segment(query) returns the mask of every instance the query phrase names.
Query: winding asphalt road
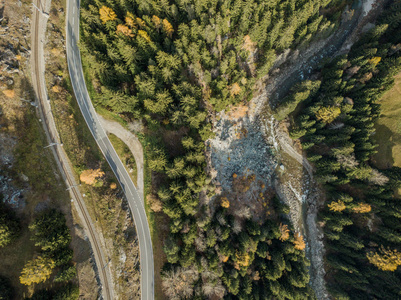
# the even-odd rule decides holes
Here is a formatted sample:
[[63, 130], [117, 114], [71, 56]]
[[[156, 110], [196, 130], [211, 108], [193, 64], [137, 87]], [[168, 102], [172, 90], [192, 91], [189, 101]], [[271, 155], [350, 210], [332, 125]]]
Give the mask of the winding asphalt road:
[[126, 196], [135, 223], [139, 241], [140, 253], [141, 281], [141, 300], [154, 300], [154, 270], [153, 253], [149, 226], [143, 202], [130, 177], [108, 138], [99, 121], [89, 96], [85, 83], [82, 67], [80, 52], [77, 43], [79, 39], [79, 13], [80, 4], [79, 0], [67, 1], [67, 18], [66, 27], [67, 37], [66, 41], [67, 45], [67, 59], [70, 76], [75, 96], [85, 120], [92, 134], [110, 166], [117, 178]]

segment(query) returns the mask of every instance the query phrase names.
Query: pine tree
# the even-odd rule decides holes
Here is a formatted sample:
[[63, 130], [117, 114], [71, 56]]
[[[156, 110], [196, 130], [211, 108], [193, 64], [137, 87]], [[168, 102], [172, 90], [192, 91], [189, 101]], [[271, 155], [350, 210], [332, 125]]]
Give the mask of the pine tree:
[[[20, 230], [20, 226], [18, 221], [14, 213], [10, 211], [7, 210], [1, 202], [0, 202], [0, 248], [3, 247], [7, 245], [17, 238]], [[0, 196], [0, 201], [1, 201], [1, 197]]]

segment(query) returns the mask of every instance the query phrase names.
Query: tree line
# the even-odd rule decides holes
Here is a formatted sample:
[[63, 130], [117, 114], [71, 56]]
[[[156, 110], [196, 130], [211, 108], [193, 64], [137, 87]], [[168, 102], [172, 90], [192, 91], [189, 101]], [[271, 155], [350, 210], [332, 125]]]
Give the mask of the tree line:
[[63, 213], [54, 209], [50, 209], [38, 215], [35, 219], [29, 226], [35, 246], [40, 248], [40, 252], [34, 259], [27, 262], [22, 270], [20, 278], [20, 282], [25, 285], [37, 284], [46, 281], [54, 274], [53, 282], [58, 283], [68, 282], [76, 276], [76, 269], [72, 262], [73, 252], [69, 245], [71, 241], [71, 237]]
[[0, 194], [0, 248], [6, 246], [15, 240], [19, 235], [21, 228], [19, 220], [14, 212], [3, 203], [3, 196], [4, 195]]
[[[283, 118], [289, 114], [292, 121], [291, 137], [300, 139], [309, 159], [315, 166], [315, 176], [325, 189], [327, 196], [324, 207], [320, 212], [319, 218], [323, 225], [325, 234], [327, 283], [331, 295], [337, 299], [398, 299], [401, 292], [401, 276], [398, 267], [401, 263], [401, 232], [400, 221], [401, 201], [395, 192], [401, 185], [401, 168], [394, 167], [384, 170], [376, 170], [371, 163], [371, 157], [376, 151], [374, 137], [376, 120], [380, 117], [380, 99], [384, 92], [392, 88], [394, 75], [401, 71], [401, 1], [391, 1], [384, 10], [375, 27], [361, 37], [353, 46], [348, 55], [338, 56], [323, 66], [318, 80], [303, 82], [294, 87], [292, 92], [285, 100], [285, 104], [276, 109], [276, 114]], [[297, 106], [300, 113], [292, 114]]]
[[[34, 259], [26, 262], [19, 279], [21, 284], [29, 286], [45, 282], [51, 278], [56, 285], [56, 289], [42, 290], [34, 293], [31, 299], [76, 299], [79, 295], [79, 288], [71, 283], [76, 276], [76, 268], [72, 261], [73, 251], [69, 247], [71, 238], [64, 215], [60, 211], [53, 209], [48, 209], [38, 215], [28, 227], [32, 234], [31, 238], [39, 250]], [[0, 201], [0, 247], [6, 247], [16, 240], [19, 236], [21, 229], [20, 221], [16, 214], [4, 204]], [[0, 276], [0, 299], [12, 299], [14, 296], [14, 290], [8, 278]]]

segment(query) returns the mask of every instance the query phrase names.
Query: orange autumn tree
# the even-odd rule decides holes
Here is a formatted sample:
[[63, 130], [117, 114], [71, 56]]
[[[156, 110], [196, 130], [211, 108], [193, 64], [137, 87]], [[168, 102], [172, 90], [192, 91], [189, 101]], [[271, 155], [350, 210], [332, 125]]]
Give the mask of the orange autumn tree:
[[129, 37], [133, 37], [134, 35], [132, 31], [129, 27], [125, 25], [119, 24], [118, 26], [117, 24], [116, 32], [117, 34], [121, 33], [122, 34]]
[[117, 17], [116, 13], [110, 8], [105, 6], [102, 6], [99, 10], [100, 18], [102, 21], [104, 25], [106, 22], [115, 20]]
[[15, 96], [15, 91], [11, 89], [6, 89], [8, 90], [3, 90], [4, 95], [9, 98], [14, 98]]
[[281, 234], [279, 240], [283, 242], [284, 241], [288, 240], [289, 236], [289, 230], [287, 225], [280, 223], [279, 230], [280, 228], [280, 232]]
[[104, 176], [105, 173], [99, 169], [86, 169], [88, 170], [84, 170], [80, 175], [80, 180], [86, 184], [91, 185], [95, 185], [100, 177]]
[[241, 90], [241, 88], [238, 83], [234, 83], [230, 88], [230, 93], [232, 97], [236, 96], [236, 95], [240, 94]]
[[221, 206], [224, 208], [229, 208], [230, 204], [229, 200], [225, 197], [222, 197], [221, 200]]
[[229, 256], [224, 256], [223, 254], [220, 258], [220, 261], [223, 262], [227, 262], [229, 258]]
[[302, 235], [299, 233], [298, 233], [294, 235], [294, 248], [298, 250], [304, 250], [306, 245]]

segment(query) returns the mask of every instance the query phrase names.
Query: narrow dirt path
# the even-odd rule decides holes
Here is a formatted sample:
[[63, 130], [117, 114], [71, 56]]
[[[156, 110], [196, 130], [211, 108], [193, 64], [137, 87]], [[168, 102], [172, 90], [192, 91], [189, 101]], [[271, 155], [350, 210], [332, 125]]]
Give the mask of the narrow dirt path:
[[120, 124], [118, 122], [109, 120], [105, 118], [98, 114], [96, 114], [102, 126], [108, 134], [109, 133], [113, 134], [116, 136], [126, 144], [130, 150], [133, 155], [134, 156], [137, 168], [137, 187], [139, 191], [141, 197], [144, 198], [144, 176], [143, 172], [144, 166], [143, 149], [142, 145], [137, 137], [133, 133], [126, 129]]

